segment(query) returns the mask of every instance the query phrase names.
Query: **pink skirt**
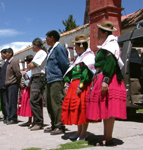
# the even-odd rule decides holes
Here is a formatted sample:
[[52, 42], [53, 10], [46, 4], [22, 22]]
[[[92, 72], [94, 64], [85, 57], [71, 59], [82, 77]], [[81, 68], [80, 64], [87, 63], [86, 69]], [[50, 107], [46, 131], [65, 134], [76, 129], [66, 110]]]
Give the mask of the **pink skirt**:
[[[91, 89], [91, 85], [87, 95], [86, 106], [86, 116], [87, 120], [92, 121], [96, 120], [107, 119], [110, 117], [112, 117], [120, 119], [125, 119], [127, 118], [126, 109], [126, 90], [123, 81], [118, 81], [117, 78], [116, 74], [114, 75], [109, 84], [109, 93], [105, 94], [101, 94], [101, 84], [103, 80], [103, 76], [101, 72], [98, 76], [98, 78], [96, 76], [94, 79], [94, 84], [92, 90]], [[96, 79], [96, 77], [97, 78], [97, 82]]]
[[30, 105], [30, 87], [28, 87], [24, 89], [22, 95], [21, 100], [21, 104], [20, 111], [18, 115], [20, 116], [27, 117], [32, 117], [33, 116]]

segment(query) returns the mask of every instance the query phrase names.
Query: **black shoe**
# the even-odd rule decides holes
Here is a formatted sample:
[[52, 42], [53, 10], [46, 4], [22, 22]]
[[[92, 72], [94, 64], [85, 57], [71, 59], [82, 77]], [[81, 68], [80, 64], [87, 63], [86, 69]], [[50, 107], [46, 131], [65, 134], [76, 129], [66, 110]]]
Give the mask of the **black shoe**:
[[26, 123], [21, 124], [18, 126], [24, 127], [28, 127], [32, 124], [30, 122], [26, 122]]
[[9, 119], [4, 119], [3, 122], [5, 124], [7, 124], [8, 120]]
[[5, 118], [4, 117], [0, 117], [0, 121], [4, 121]]
[[28, 128], [29, 129], [31, 129], [34, 125], [35, 124], [30, 124]]
[[7, 121], [7, 125], [13, 124], [17, 124], [18, 122], [14, 120], [9, 120], [11, 121]]

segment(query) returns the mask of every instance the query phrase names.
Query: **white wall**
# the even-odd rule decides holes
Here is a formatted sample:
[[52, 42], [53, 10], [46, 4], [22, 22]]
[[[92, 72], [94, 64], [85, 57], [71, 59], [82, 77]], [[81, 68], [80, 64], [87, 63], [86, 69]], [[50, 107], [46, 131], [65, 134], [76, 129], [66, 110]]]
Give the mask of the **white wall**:
[[[89, 38], [90, 32], [89, 34], [90, 30], [89, 26], [85, 28], [82, 28], [79, 30], [73, 33], [70, 33], [62, 36], [61, 34], [60, 43], [62, 44], [68, 49], [69, 53], [69, 58], [73, 59], [75, 54], [74, 53], [74, 46], [72, 42], [72, 40], [74, 40], [76, 35], [81, 34], [85, 34], [87, 38], [88, 36]], [[13, 56], [20, 62], [20, 68], [21, 70], [25, 70], [26, 66], [24, 62], [25, 57], [30, 54], [33, 55], [35, 55], [35, 52], [33, 52], [32, 47], [29, 47], [29, 49], [25, 51], [23, 50], [22, 49], [20, 54], [20, 52], [17, 54]], [[44, 45], [48, 50], [49, 47], [46, 42]]]

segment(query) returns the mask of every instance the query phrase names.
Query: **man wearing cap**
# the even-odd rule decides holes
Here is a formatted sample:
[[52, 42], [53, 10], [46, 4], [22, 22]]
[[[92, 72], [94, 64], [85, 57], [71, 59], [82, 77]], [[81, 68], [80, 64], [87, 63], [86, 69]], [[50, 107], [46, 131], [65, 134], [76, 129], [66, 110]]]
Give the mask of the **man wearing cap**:
[[50, 30], [46, 35], [47, 36], [46, 40], [48, 45], [51, 46], [48, 51], [48, 54], [46, 64], [46, 68], [47, 92], [47, 108], [51, 121], [51, 127], [46, 128], [44, 131], [45, 133], [50, 132], [51, 135], [54, 135], [64, 133], [65, 129], [65, 127], [61, 122], [61, 108], [63, 101], [64, 97], [64, 93], [63, 88], [64, 90], [63, 76], [67, 69], [68, 69], [69, 65], [68, 52], [66, 48], [58, 42], [60, 38], [60, 36], [58, 32], [54, 30]]
[[8, 112], [9, 110], [8, 114], [8, 118], [7, 125], [12, 124], [18, 123], [17, 122], [17, 103], [18, 93], [18, 89], [20, 86], [21, 79], [22, 75], [20, 71], [19, 63], [13, 56], [13, 50], [10, 48], [9, 47], [6, 51], [6, 56], [8, 63], [6, 71], [6, 77], [5, 81], [7, 93], [9, 107]]

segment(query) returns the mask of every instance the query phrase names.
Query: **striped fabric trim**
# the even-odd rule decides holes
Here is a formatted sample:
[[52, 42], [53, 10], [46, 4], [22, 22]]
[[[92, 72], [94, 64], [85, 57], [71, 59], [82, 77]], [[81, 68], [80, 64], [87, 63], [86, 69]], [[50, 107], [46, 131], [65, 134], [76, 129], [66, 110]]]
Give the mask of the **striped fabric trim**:
[[32, 63], [37, 66], [38, 66], [38, 64], [34, 62]]
[[70, 84], [69, 83], [65, 83], [64, 88], [69, 87]]

